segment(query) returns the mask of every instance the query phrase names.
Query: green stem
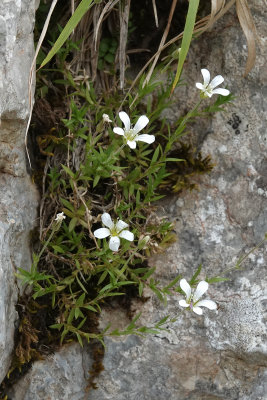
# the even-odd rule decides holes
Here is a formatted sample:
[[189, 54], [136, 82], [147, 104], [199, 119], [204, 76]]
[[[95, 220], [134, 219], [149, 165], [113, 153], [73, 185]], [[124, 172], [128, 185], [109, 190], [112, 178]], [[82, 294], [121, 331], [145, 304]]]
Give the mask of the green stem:
[[54, 226], [51, 233], [48, 238], [40, 252], [38, 256], [38, 259], [40, 259], [44, 251], [48, 245], [52, 238], [56, 230], [56, 226]]
[[265, 238], [258, 244], [253, 248], [246, 254], [243, 257], [239, 258], [239, 259], [235, 265], [235, 266], [229, 268], [222, 272], [222, 275], [224, 275], [231, 271], [236, 269], [237, 270], [239, 269], [241, 264], [247, 259], [249, 255], [259, 248], [267, 239], [267, 235], [265, 235]]
[[181, 134], [183, 130], [184, 127], [190, 118], [194, 116], [195, 113], [198, 109], [203, 99], [200, 99], [191, 111], [185, 116], [177, 129], [176, 128], [175, 134], [175, 138]]
[[105, 164], [109, 164], [112, 159], [114, 159], [115, 156], [120, 153], [123, 148], [124, 148], [126, 144], [124, 144], [118, 148], [114, 153], [111, 153], [107, 160], [106, 159]]

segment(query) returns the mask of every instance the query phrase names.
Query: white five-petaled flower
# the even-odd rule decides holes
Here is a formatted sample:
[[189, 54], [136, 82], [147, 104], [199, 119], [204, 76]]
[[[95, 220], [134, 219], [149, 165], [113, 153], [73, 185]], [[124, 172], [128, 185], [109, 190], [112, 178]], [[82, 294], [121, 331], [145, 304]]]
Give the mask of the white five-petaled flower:
[[60, 222], [62, 222], [66, 217], [62, 211], [60, 214], [59, 212], [56, 216], [55, 221]]
[[230, 91], [226, 89], [221, 88], [215, 89], [217, 86], [221, 84], [224, 80], [224, 78], [220, 75], [216, 76], [210, 83], [210, 72], [206, 69], [201, 69], [201, 71], [204, 81], [204, 83], [196, 83], [196, 87], [201, 90], [203, 98], [210, 97], [214, 94], [219, 94], [223, 96], [228, 96], [230, 93]]
[[109, 243], [109, 248], [113, 251], [118, 251], [118, 249], [120, 245], [120, 238], [123, 238], [129, 241], [133, 241], [134, 239], [134, 234], [127, 230], [126, 229], [129, 225], [121, 220], [119, 220], [115, 223], [113, 222], [109, 213], [104, 213], [101, 217], [102, 223], [108, 228], [103, 228], [97, 229], [94, 233], [95, 237], [101, 239], [111, 236]]
[[215, 302], [207, 299], [198, 301], [202, 296], [208, 289], [209, 284], [205, 281], [200, 281], [195, 290], [192, 294], [192, 290], [186, 279], [182, 279], [180, 282], [180, 286], [183, 291], [186, 295], [186, 300], [181, 300], [179, 301], [179, 305], [183, 307], [190, 307], [196, 314], [201, 315], [202, 315], [203, 311], [200, 307], [206, 307], [211, 310], [213, 310], [217, 309], [217, 306]]
[[109, 115], [104, 113], [102, 116], [104, 122], [107, 123], [111, 123], [112, 121], [109, 117]]
[[113, 129], [114, 133], [115, 133], [124, 137], [128, 146], [132, 149], [136, 149], [136, 143], [137, 141], [141, 141], [145, 142], [149, 144], [153, 143], [155, 140], [155, 136], [146, 134], [138, 135], [139, 132], [148, 124], [149, 120], [145, 115], [140, 116], [134, 127], [132, 129], [131, 126], [130, 119], [127, 113], [123, 111], [121, 111], [120, 113], [119, 111], [119, 116], [124, 125], [124, 129], [120, 128], [121, 127], [116, 127]]

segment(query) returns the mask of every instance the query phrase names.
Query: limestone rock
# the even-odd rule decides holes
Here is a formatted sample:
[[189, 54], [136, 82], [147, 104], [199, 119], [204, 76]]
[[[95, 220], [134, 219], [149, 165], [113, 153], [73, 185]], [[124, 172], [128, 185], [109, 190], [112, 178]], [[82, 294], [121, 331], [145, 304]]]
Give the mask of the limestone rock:
[[76, 343], [74, 345], [66, 347], [54, 355], [52, 355], [45, 361], [39, 361], [34, 364], [33, 370], [28, 373], [26, 379], [20, 380], [18, 384], [14, 386], [14, 391], [11, 391], [10, 395], [12, 399], [18, 398], [32, 400], [50, 400], [55, 399], [66, 400], [70, 399], [75, 400], [85, 400], [85, 395], [86, 387], [88, 383], [86, 379], [89, 375], [84, 370], [84, 363], [86, 363], [86, 356], [83, 355], [83, 351], [80, 345]]
[[29, 233], [36, 223], [38, 197], [36, 191], [26, 171], [26, 165], [24, 139], [27, 120], [29, 113], [28, 88], [28, 77], [33, 55], [33, 32], [35, 5], [35, 0], [3, 0], [0, 4], [0, 53], [1, 57], [0, 74], [0, 115], [1, 119], [0, 132], [0, 243], [1, 250], [0, 258], [0, 383], [8, 371], [13, 344], [15, 324], [17, 317], [15, 307], [18, 295], [18, 286], [14, 275], [18, 267], [29, 268], [31, 264], [31, 256], [29, 246]]

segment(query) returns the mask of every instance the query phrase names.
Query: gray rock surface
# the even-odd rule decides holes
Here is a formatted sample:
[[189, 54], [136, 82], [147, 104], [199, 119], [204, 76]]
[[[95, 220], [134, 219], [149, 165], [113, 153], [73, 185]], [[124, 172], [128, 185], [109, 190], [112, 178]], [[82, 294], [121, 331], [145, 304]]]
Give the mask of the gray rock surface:
[[[177, 242], [163, 255], [151, 258], [151, 265], [156, 265], [158, 278], [166, 283], [179, 273], [189, 280], [199, 264], [203, 264], [202, 277], [220, 275], [226, 269], [234, 265], [240, 255], [248, 251], [264, 237], [266, 222], [267, 187], [266, 182], [266, 146], [267, 142], [266, 107], [267, 80], [266, 67], [267, 38], [266, 11], [263, 0], [254, 0], [250, 2], [259, 35], [259, 46], [256, 66], [247, 78], [242, 78], [246, 57], [246, 42], [234, 13], [230, 13], [214, 27], [212, 32], [206, 34], [193, 44], [184, 73], [188, 86], [183, 87], [176, 104], [168, 113], [169, 118], [177, 117], [177, 112], [183, 113], [191, 105], [195, 104], [198, 93], [194, 82], [201, 81], [200, 68], [207, 67], [214, 76], [220, 73], [224, 76], [226, 85], [236, 97], [233, 105], [228, 107], [226, 112], [194, 125], [192, 139], [204, 154], [211, 154], [217, 165], [210, 175], [199, 179], [199, 191], [174, 196], [165, 203], [165, 214], [176, 221]], [[264, 306], [266, 302], [266, 245], [249, 256], [242, 270], [229, 273], [230, 281], [210, 286], [208, 294], [220, 306], [216, 312], [206, 310], [203, 317], [180, 309], [178, 302], [181, 296], [171, 297], [166, 309], [153, 296], [144, 304], [134, 304], [133, 309], [142, 311], [142, 323], [151, 324], [167, 314], [177, 317], [177, 321], [169, 327], [169, 331], [143, 339], [132, 337], [106, 340], [107, 348], [104, 361], [105, 368], [98, 380], [98, 390], [84, 393], [84, 399], [97, 400], [260, 400], [266, 399], [266, 366], [267, 362], [266, 339], [266, 327], [264, 323]], [[75, 346], [63, 350], [57, 357], [65, 356], [64, 363], [73, 365], [73, 375], [63, 367], [58, 369], [59, 362], [51, 363], [51, 359], [34, 364], [32, 370], [11, 390], [12, 400], [51, 399], [55, 400], [83, 398], [75, 385], [85, 386], [90, 361], [87, 348], [83, 353]], [[129, 323], [122, 311], [112, 312], [103, 314], [103, 326], [108, 322], [109, 316], [116, 326], [116, 318], [120, 325]], [[37, 396], [50, 386], [54, 387], [53, 394], [50, 390], [42, 397]], [[77, 367], [85, 380], [76, 379]]]
[[[45, 362], [39, 361], [34, 364], [34, 374], [30, 371], [26, 379], [21, 379], [14, 388], [14, 392], [12, 392], [11, 398], [17, 398], [33, 400], [42, 400], [55, 399], [66, 400], [70, 399], [75, 400], [83, 400], [85, 397], [86, 386], [88, 385], [86, 378], [88, 378], [88, 371], [85, 376], [83, 368], [90, 363], [87, 353], [88, 351], [88, 347], [84, 352], [80, 345], [76, 343], [76, 344], [66, 347], [59, 352], [49, 357]], [[73, 363], [75, 359], [75, 364]]]
[[18, 295], [18, 287], [14, 273], [18, 267], [29, 268], [31, 264], [31, 255], [29, 245], [29, 233], [36, 223], [38, 197], [35, 189], [26, 171], [26, 165], [24, 139], [27, 120], [29, 113], [28, 88], [28, 77], [34, 51], [33, 44], [33, 32], [35, 5], [35, 0], [2, 0], [0, 4], [0, 56], [1, 60], [0, 69], [0, 166], [0, 254], [0, 383], [5, 376], [10, 364], [10, 358], [13, 347], [13, 338], [17, 314], [15, 308]]

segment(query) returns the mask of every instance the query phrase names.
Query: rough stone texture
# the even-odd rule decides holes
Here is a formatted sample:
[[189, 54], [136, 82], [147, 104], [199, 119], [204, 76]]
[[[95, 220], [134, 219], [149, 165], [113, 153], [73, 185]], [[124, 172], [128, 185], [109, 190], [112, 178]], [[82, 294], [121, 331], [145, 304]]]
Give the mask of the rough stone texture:
[[10, 356], [13, 349], [13, 338], [17, 314], [15, 309], [18, 293], [18, 289], [14, 273], [18, 267], [29, 268], [31, 263], [31, 258], [29, 246], [29, 233], [36, 222], [37, 194], [26, 171], [26, 165], [24, 139], [27, 120], [29, 112], [28, 89], [28, 77], [33, 55], [33, 32], [35, 5], [35, 0], [1, 0], [0, 5], [0, 115], [1, 119], [0, 132], [0, 249], [0, 383], [6, 374], [10, 363]]
[[[54, 355], [49, 357], [45, 362], [39, 361], [34, 364], [34, 373], [29, 373], [26, 379], [20, 380], [14, 389], [11, 398], [18, 398], [32, 400], [50, 400], [55, 399], [66, 400], [70, 399], [75, 400], [81, 400], [85, 398], [86, 387], [88, 384], [88, 372], [85, 374], [83, 370], [85, 364], [89, 366], [90, 362], [87, 354], [89, 354], [88, 347], [84, 352], [79, 344], [74, 344], [63, 349]], [[75, 360], [75, 364], [73, 364], [73, 360]]]
[[[170, 119], [195, 104], [198, 93], [194, 82], [202, 80], [199, 69], [206, 67], [210, 69], [213, 76], [219, 73], [223, 74], [228, 88], [237, 96], [233, 106], [229, 106], [226, 112], [194, 125], [195, 142], [204, 154], [211, 154], [217, 165], [211, 174], [200, 179], [199, 191], [175, 196], [165, 203], [165, 214], [176, 221], [177, 242], [163, 255], [152, 259], [150, 265], [157, 265], [158, 278], [167, 282], [179, 273], [189, 280], [199, 263], [204, 264], [202, 277], [218, 275], [224, 270], [234, 265], [239, 256], [250, 249], [263, 238], [266, 228], [267, 187], [266, 182], [266, 105], [264, 101], [267, 91], [266, 56], [267, 27], [264, 1], [254, 0], [249, 3], [257, 25], [260, 41], [256, 66], [247, 78], [243, 79], [242, 74], [246, 58], [246, 43], [234, 13], [230, 13], [216, 25], [212, 33], [204, 34], [193, 46], [184, 72], [188, 85], [179, 91], [177, 103], [167, 114]], [[266, 370], [267, 358], [264, 319], [266, 247], [264, 247], [249, 256], [242, 270], [229, 273], [229, 282], [209, 286], [209, 296], [219, 304], [217, 312], [205, 310], [204, 317], [180, 310], [178, 303], [181, 296], [172, 297], [165, 309], [153, 296], [144, 304], [135, 303], [134, 308], [142, 311], [142, 322], [148, 324], [158, 320], [167, 314], [177, 317], [177, 321], [169, 327], [169, 331], [144, 339], [133, 337], [106, 340], [107, 349], [104, 361], [105, 369], [98, 380], [99, 389], [84, 395], [84, 399], [95, 400], [257, 400], [266, 400]], [[33, 399], [33, 395], [53, 384], [55, 389], [42, 399], [74, 399], [77, 392], [70, 377], [68, 393], [65, 368], [59, 369], [49, 361], [36, 363], [31, 371], [19, 384], [23, 391], [17, 385], [11, 395], [12, 400]], [[85, 379], [90, 363], [90, 358], [82, 365], [80, 351], [72, 357], [73, 370], [78, 366]], [[123, 312], [103, 314], [103, 326], [111, 318], [114, 325], [128, 322]], [[51, 376], [50, 367], [57, 371]], [[66, 359], [71, 355], [66, 349]]]

